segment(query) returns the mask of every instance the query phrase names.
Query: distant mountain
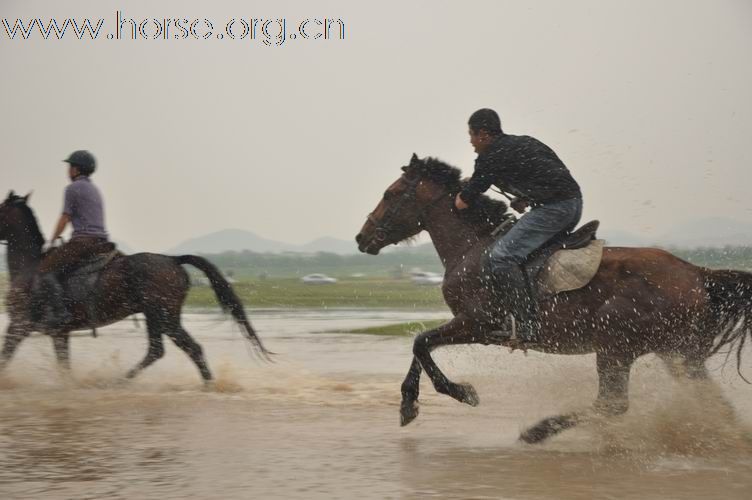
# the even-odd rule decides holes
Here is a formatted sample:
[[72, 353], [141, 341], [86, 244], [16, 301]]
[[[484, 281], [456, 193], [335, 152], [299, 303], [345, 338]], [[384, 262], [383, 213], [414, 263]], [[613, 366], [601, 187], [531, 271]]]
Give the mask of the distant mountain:
[[203, 253], [219, 253], [233, 250], [237, 251], [248, 250], [260, 253], [269, 252], [283, 252], [289, 250], [290, 245], [280, 242], [263, 238], [252, 232], [238, 229], [226, 229], [187, 240], [167, 251], [168, 254]]
[[357, 245], [353, 238], [352, 242], [329, 237], [323, 237], [298, 247], [299, 251], [310, 253], [325, 252], [345, 255], [350, 254], [358, 253]]
[[322, 237], [304, 245], [297, 245], [264, 238], [252, 232], [238, 229], [228, 229], [215, 232], [185, 241], [167, 251], [168, 254], [202, 253], [221, 253], [227, 251], [238, 251], [247, 250], [259, 253], [269, 253], [292, 252], [311, 253], [326, 252], [340, 254], [353, 254], [358, 252], [355, 242], [351, 242], [328, 237]]
[[[688, 248], [699, 247], [752, 246], [752, 223], [743, 222], [730, 218], [717, 216], [698, 219], [677, 225], [670, 231], [657, 237], [637, 234], [602, 226], [599, 236], [613, 246], [672, 246]], [[299, 245], [267, 239], [249, 231], [237, 229], [226, 229], [188, 240], [168, 250], [167, 254], [200, 253], [217, 253], [247, 250], [259, 253], [275, 253], [286, 252], [315, 253], [324, 252], [345, 255], [358, 253], [356, 242], [328, 237], [322, 237], [303, 245]], [[396, 251], [432, 255], [435, 251], [430, 242], [413, 246], [400, 245], [386, 247], [385, 252]]]

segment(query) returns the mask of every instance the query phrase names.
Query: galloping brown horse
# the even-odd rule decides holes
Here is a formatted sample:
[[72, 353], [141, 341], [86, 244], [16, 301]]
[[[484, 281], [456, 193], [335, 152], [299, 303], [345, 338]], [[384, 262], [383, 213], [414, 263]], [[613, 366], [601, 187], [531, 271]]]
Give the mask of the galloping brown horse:
[[193, 265], [206, 274], [223, 309], [231, 314], [245, 335], [260, 354], [268, 359], [268, 354], [247, 318], [241, 302], [230, 285], [215, 266], [201, 257], [189, 255], [176, 257], [145, 253], [116, 257], [103, 269], [94, 292], [96, 317], [91, 317], [89, 307], [74, 307], [72, 321], [55, 329], [47, 329], [38, 322], [31, 298], [32, 283], [42, 255], [43, 238], [34, 215], [27, 203], [28, 197], [15, 196], [12, 191], [0, 205], [0, 242], [6, 242], [8, 267], [11, 281], [6, 303], [10, 321], [0, 356], [0, 371], [7, 365], [20, 343], [35, 330], [51, 335], [58, 362], [65, 368], [69, 368], [69, 335], [71, 331], [110, 324], [137, 313], [143, 313], [146, 318], [149, 342], [148, 351], [144, 359], [125, 376], [131, 378], [164, 355], [163, 335], [167, 335], [193, 360], [205, 382], [211, 381], [212, 376], [204, 357], [202, 348], [181, 325], [180, 313], [190, 286], [189, 278], [181, 264]]
[[[598, 273], [586, 287], [557, 295], [539, 305], [541, 325], [540, 343], [533, 348], [543, 352], [561, 354], [596, 353], [599, 388], [593, 410], [604, 415], [619, 415], [627, 410], [630, 367], [638, 356], [653, 352], [665, 359], [680, 359], [683, 369], [672, 372], [694, 378], [707, 378], [704, 361], [724, 346], [730, 349], [737, 343], [736, 353], [738, 362], [752, 323], [752, 274], [735, 271], [715, 271], [695, 266], [659, 249], [606, 247]], [[360, 251], [375, 255], [385, 246], [398, 243], [426, 229], [446, 269], [442, 295], [454, 316], [448, 323], [416, 336], [413, 348], [414, 358], [402, 386], [401, 422], [404, 426], [418, 416], [419, 379], [424, 369], [438, 392], [473, 406], [480, 402], [472, 385], [454, 383], [445, 376], [431, 357], [431, 351], [437, 347], [461, 344], [505, 345], [490, 326], [498, 310], [483, 269], [484, 256], [493, 240], [491, 232], [502, 220], [507, 208], [504, 203], [484, 197], [472, 208], [458, 214], [452, 201], [461, 188], [460, 171], [432, 158], [419, 159], [414, 154], [402, 176], [389, 187], [356, 238]], [[582, 412], [546, 418], [522, 434], [521, 439], [527, 442], [538, 442], [581, 421]]]

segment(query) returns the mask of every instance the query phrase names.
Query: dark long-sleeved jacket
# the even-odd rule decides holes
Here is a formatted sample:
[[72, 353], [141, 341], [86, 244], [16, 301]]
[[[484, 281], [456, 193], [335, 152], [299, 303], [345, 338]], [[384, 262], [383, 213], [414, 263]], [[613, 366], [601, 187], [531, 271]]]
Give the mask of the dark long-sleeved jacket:
[[461, 197], [466, 203], [470, 204], [493, 184], [503, 191], [525, 199], [533, 204], [538, 205], [582, 197], [580, 188], [565, 165], [549, 147], [532, 137], [502, 134], [489, 145], [489, 149], [478, 155], [472, 177], [461, 192]]

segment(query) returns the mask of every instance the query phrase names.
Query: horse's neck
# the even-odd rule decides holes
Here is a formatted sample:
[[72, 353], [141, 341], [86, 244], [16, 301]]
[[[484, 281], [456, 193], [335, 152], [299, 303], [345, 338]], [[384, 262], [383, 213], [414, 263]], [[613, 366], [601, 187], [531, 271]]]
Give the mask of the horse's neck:
[[41, 258], [41, 248], [34, 245], [26, 245], [15, 242], [9, 242], [7, 249], [7, 265], [11, 279], [25, 272], [35, 268], [38, 264]]
[[7, 253], [6, 257], [8, 270], [12, 279], [17, 276], [25, 272], [35, 269], [41, 259], [43, 239], [35, 219], [32, 220], [20, 224], [12, 230], [12, 236], [8, 238]]
[[472, 225], [460, 219], [458, 215], [448, 206], [442, 204], [437, 206], [427, 214], [424, 223], [426, 230], [429, 234], [440, 258], [446, 269], [450, 269], [457, 263], [462, 260], [465, 256], [481, 239]]

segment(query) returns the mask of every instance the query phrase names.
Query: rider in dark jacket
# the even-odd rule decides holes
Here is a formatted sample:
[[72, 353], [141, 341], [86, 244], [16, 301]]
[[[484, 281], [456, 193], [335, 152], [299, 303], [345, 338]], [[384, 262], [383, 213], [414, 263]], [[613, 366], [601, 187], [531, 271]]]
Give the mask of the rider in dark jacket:
[[512, 315], [517, 321], [517, 334], [523, 341], [534, 342], [537, 330], [536, 308], [521, 266], [530, 254], [561, 233], [574, 229], [580, 219], [582, 211], [582, 196], [580, 188], [565, 165], [549, 147], [532, 137], [508, 135], [503, 132], [498, 114], [490, 109], [481, 109], [472, 114], [468, 122], [471, 142], [478, 154], [473, 175], [455, 201], [456, 207], [461, 210], [471, 206], [477, 197], [495, 184], [502, 192], [513, 194], [511, 207], [522, 214], [529, 205], [532, 209], [522, 216], [509, 232], [503, 235], [493, 244], [489, 258], [497, 292], [502, 303], [505, 316]]

